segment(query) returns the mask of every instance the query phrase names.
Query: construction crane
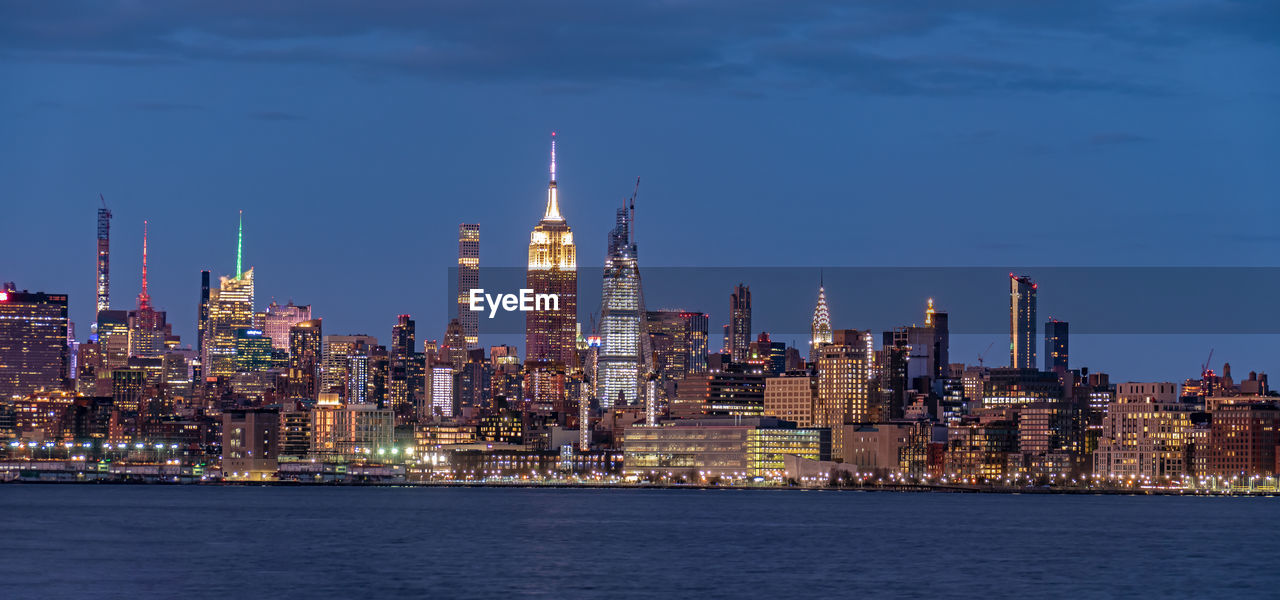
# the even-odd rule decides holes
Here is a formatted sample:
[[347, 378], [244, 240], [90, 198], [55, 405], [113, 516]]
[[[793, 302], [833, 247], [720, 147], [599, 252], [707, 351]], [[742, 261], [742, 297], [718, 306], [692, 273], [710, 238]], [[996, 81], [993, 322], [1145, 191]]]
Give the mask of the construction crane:
[[638, 175], [632, 197], [629, 199], [629, 210], [630, 214], [629, 223], [630, 221], [629, 233], [631, 238], [629, 241], [634, 244], [636, 238], [635, 233], [635, 200], [638, 195], [638, 191], [640, 183], [640, 178]]
[[1202, 365], [1201, 372], [1201, 377], [1202, 379], [1207, 377], [1209, 370], [1209, 366], [1211, 362], [1215, 349], [1211, 348], [1208, 356]]
[[984, 357], [994, 345], [994, 341], [989, 344], [989, 345], [982, 353], [978, 355], [978, 361], [980, 367], [984, 366]]

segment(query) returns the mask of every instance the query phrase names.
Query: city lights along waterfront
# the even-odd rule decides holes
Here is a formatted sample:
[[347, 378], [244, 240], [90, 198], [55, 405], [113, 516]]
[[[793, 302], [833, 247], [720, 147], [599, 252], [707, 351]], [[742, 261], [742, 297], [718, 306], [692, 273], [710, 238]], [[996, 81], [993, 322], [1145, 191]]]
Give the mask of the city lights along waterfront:
[[[531, 191], [527, 265], [518, 289], [488, 289], [480, 257], [484, 229], [476, 222], [458, 224], [456, 310], [442, 321], [387, 314], [391, 337], [349, 332], [324, 319], [323, 307], [257, 299], [255, 269], [244, 260], [245, 227], [253, 212], [235, 211], [234, 269], [227, 274], [192, 269], [189, 310], [159, 311], [149, 285], [150, 221], [141, 225], [141, 288], [131, 309], [111, 300], [112, 211], [103, 196], [86, 203], [85, 217], [96, 211], [96, 230], [84, 229], [85, 265], [96, 251], [93, 300], [6, 282], [0, 294], [0, 479], [10, 482], [106, 482], [716, 488], [1179, 494], [1269, 494], [1277, 492], [1280, 406], [1264, 372], [1233, 373], [1230, 363], [1215, 367], [1212, 354], [1182, 381], [1129, 381], [1072, 359], [1070, 315], [1041, 316], [1037, 304], [1055, 286], [1023, 272], [965, 282], [970, 286], [1008, 286], [1007, 303], [961, 309], [1008, 314], [1008, 354], [990, 347], [970, 363], [951, 353], [952, 325], [965, 317], [934, 296], [897, 300], [918, 305], [918, 319], [877, 331], [832, 308], [833, 293], [848, 271], [820, 269], [805, 302], [783, 308], [810, 320], [809, 339], [789, 342], [762, 329], [771, 316], [752, 314], [778, 279], [740, 280], [724, 288], [720, 306], [692, 305], [699, 297], [648, 299], [639, 247], [663, 242], [637, 234], [637, 215], [645, 212], [639, 179], [617, 210], [605, 244], [579, 244], [569, 223], [577, 199], [561, 196], [557, 178], [557, 136], [551, 134], [545, 198]], [[523, 315], [523, 345], [491, 342], [504, 332], [487, 330], [499, 312]], [[71, 302], [95, 302], [96, 321], [77, 328], [68, 318]], [[601, 278], [581, 277], [580, 251], [604, 258]], [[196, 340], [181, 340], [172, 323], [195, 318]], [[598, 305], [580, 306], [581, 285], [600, 285]], [[444, 253], [453, 243], [433, 242]], [[420, 331], [444, 332], [434, 340]]]

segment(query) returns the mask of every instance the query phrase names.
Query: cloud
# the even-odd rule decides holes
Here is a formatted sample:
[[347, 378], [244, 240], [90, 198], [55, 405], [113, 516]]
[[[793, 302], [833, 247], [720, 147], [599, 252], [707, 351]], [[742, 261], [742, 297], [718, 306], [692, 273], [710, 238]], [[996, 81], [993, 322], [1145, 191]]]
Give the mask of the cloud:
[[1152, 142], [1152, 138], [1136, 134], [1120, 132], [1105, 132], [1095, 134], [1089, 137], [1088, 142], [1092, 145], [1098, 146], [1121, 145], [1125, 145]]
[[270, 121], [295, 121], [302, 120], [306, 118], [296, 114], [278, 111], [259, 111], [248, 114], [251, 119]]
[[204, 106], [188, 103], [157, 101], [147, 101], [145, 102], [137, 102], [130, 106], [137, 110], [151, 112], [173, 112], [196, 111], [206, 110]]
[[242, 61], [260, 63], [309, 63], [410, 74], [436, 80], [533, 84], [546, 89], [595, 88], [621, 82], [693, 87], [720, 86], [744, 97], [775, 90], [819, 87], [882, 95], [1085, 92], [1147, 95], [1165, 92], [1160, 85], [1143, 80], [1144, 69], [1121, 72], [1113, 60], [1077, 60], [1079, 56], [1109, 57], [1116, 48], [1132, 50], [1154, 42], [1173, 43], [1190, 35], [1240, 35], [1263, 39], [1273, 30], [1276, 11], [1211, 0], [1190, 0], [1174, 9], [1159, 3], [1129, 3], [1106, 0], [1044, 1], [988, 0], [960, 3], [944, 0], [789, 1], [781, 0], [600, 3], [596, 0], [490, 3], [460, 1], [352, 3], [342, 0], [316, 0], [303, 4], [235, 0], [213, 3], [179, 0], [151, 3], [82, 0], [56, 3], [5, 3], [0, 6], [0, 55], [22, 60], [73, 61], [116, 64], [180, 64], [193, 61]]

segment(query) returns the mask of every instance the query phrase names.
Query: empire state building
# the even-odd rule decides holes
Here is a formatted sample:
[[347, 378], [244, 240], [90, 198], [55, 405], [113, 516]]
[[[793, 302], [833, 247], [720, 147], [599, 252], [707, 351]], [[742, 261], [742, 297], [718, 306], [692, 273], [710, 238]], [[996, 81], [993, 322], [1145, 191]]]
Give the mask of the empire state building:
[[562, 404], [565, 395], [564, 380], [567, 371], [576, 366], [576, 295], [577, 290], [576, 251], [572, 232], [560, 212], [556, 179], [556, 148], [554, 132], [552, 138], [550, 176], [544, 215], [532, 231], [528, 254], [527, 288], [532, 289], [534, 294], [555, 294], [559, 305], [553, 308], [542, 307], [526, 312], [526, 372], [525, 399], [541, 403]]

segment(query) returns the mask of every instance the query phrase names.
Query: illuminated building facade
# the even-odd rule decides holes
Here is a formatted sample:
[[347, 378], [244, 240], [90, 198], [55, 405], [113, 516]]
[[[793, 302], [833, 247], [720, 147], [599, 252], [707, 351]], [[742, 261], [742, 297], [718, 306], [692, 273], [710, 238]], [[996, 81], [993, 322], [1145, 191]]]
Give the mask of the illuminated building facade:
[[1045, 345], [1044, 370], [1054, 372], [1062, 376], [1069, 370], [1069, 326], [1067, 322], [1051, 318], [1045, 325]]
[[378, 341], [372, 336], [358, 334], [356, 335], [330, 335], [324, 336], [323, 352], [321, 366], [321, 393], [333, 392], [350, 402], [357, 403], [363, 402], [367, 395], [368, 373], [368, 358]]
[[833, 454], [839, 455], [843, 450], [843, 441], [840, 436], [842, 430], [839, 426], [848, 423], [868, 423], [880, 420], [880, 410], [872, 400], [870, 391], [872, 370], [875, 361], [874, 342], [870, 331], [848, 330], [835, 330], [832, 344], [820, 347], [817, 369], [818, 377], [818, 398], [814, 413], [814, 425], [832, 429]]
[[809, 363], [817, 363], [821, 347], [833, 343], [833, 333], [830, 314], [825, 292], [825, 286], [820, 284], [817, 301], [814, 311], [811, 324], [811, 333], [809, 357]]
[[783, 455], [792, 455], [815, 460], [828, 459], [829, 452], [824, 451], [825, 431], [811, 428], [796, 428], [793, 423], [767, 417], [748, 418], [711, 418], [670, 421], [655, 426], [635, 425], [624, 429], [622, 445], [625, 474], [643, 476], [651, 474], [678, 476], [697, 481], [703, 478], [719, 477], [737, 479], [759, 476], [774, 477], [783, 475]]
[[763, 415], [794, 422], [801, 427], [813, 426], [815, 421], [814, 416], [818, 398], [818, 386], [817, 379], [807, 371], [791, 371], [775, 377], [770, 377], [765, 380]]
[[202, 372], [204, 376], [226, 377], [235, 374], [235, 354], [237, 329], [253, 328], [254, 308], [254, 269], [242, 270], [242, 253], [243, 225], [241, 217], [238, 233], [236, 268], [234, 276], [221, 276], [219, 287], [210, 291], [209, 307], [202, 359]]
[[555, 141], [553, 133], [550, 176], [544, 215], [531, 234], [528, 256], [527, 287], [537, 294], [555, 295], [558, 306], [542, 306], [526, 312], [526, 369], [524, 395], [526, 399], [540, 404], [561, 405], [565, 399], [564, 376], [568, 369], [576, 367], [576, 319], [577, 303], [576, 248], [571, 231], [560, 211], [556, 178]]
[[759, 368], [743, 363], [729, 363], [719, 370], [712, 370], [705, 373], [690, 375], [679, 382], [677, 396], [670, 409], [671, 417], [690, 418], [702, 416], [760, 416], [764, 414], [765, 375]]
[[1280, 446], [1280, 409], [1273, 401], [1259, 401], [1237, 404], [1224, 404], [1213, 410], [1208, 440], [1207, 474], [1223, 477], [1236, 477], [1269, 476], [1277, 474], [1277, 453]]
[[63, 294], [29, 293], [4, 288], [0, 290], [0, 400], [16, 395], [26, 395], [40, 389], [61, 390], [68, 387], [69, 350], [66, 342], [68, 325], [67, 296]]
[[97, 260], [96, 283], [96, 311], [101, 312], [110, 308], [109, 256], [110, 250], [110, 223], [112, 216], [103, 199], [103, 206], [97, 210]]
[[459, 224], [457, 276], [458, 304], [457, 317], [462, 327], [467, 349], [478, 347], [478, 323], [479, 313], [469, 309], [469, 290], [479, 288], [480, 228], [479, 224]]
[[427, 414], [421, 415], [427, 418], [438, 417], [452, 417], [454, 413], [454, 370], [449, 364], [436, 364], [430, 370], [430, 403]]
[[267, 480], [275, 478], [278, 466], [277, 459], [279, 450], [280, 414], [278, 409], [256, 408], [227, 410], [223, 413], [222, 432], [222, 471], [225, 479], [240, 480]]
[[290, 331], [292, 327], [302, 322], [311, 320], [313, 314], [309, 305], [298, 306], [289, 301], [284, 307], [273, 301], [266, 308], [263, 328], [265, 335], [270, 338], [273, 349], [286, 351], [290, 350]]
[[137, 309], [128, 313], [128, 328], [129, 332], [128, 353], [129, 357], [156, 358], [161, 357], [165, 351], [165, 342], [172, 334], [172, 328], [166, 321], [166, 312], [153, 309], [149, 295], [148, 276], [148, 223], [144, 220], [141, 290], [137, 299]]
[[124, 368], [128, 365], [130, 332], [129, 327], [128, 312], [121, 310], [107, 310], [98, 312], [97, 321], [98, 342], [103, 371], [108, 371], [119, 368]]
[[676, 310], [646, 311], [646, 330], [653, 359], [653, 368], [658, 375], [657, 390], [660, 399], [669, 400], [674, 394], [674, 384], [686, 376], [707, 373], [708, 314], [704, 313]]
[[751, 341], [752, 313], [750, 288], [740, 283], [735, 287], [730, 299], [729, 320], [727, 332], [726, 346], [734, 362], [743, 362], [748, 361]]
[[598, 379], [597, 388], [601, 409], [638, 404], [641, 394], [641, 377], [652, 368], [648, 335], [645, 330], [646, 320], [636, 244], [633, 233], [632, 221], [634, 210], [633, 204], [630, 213], [626, 207], [617, 209], [616, 226], [609, 232], [603, 279], [600, 328], [601, 343], [597, 365]]
[[234, 373], [258, 373], [271, 369], [274, 365], [271, 341], [261, 329], [242, 328], [235, 330], [235, 352], [233, 358]]
[[317, 319], [300, 322], [291, 327], [289, 331], [289, 368], [288, 375], [292, 388], [291, 392], [295, 395], [312, 399], [316, 398], [319, 391], [320, 368], [323, 344], [322, 321]]
[[1166, 382], [1129, 382], [1116, 385], [1116, 401], [1109, 405], [1103, 420], [1097, 448], [1094, 454], [1094, 474], [1103, 477], [1115, 476], [1122, 478], [1167, 478], [1178, 479], [1189, 473], [1188, 451], [1191, 408], [1177, 400], [1177, 384]]
[[312, 413], [311, 433], [312, 437], [312, 454], [315, 458], [346, 460], [377, 458], [381, 449], [384, 454], [394, 448], [394, 422], [393, 411], [368, 404], [344, 405], [331, 394], [323, 394]]
[[393, 409], [399, 414], [408, 407], [412, 407], [415, 400], [412, 395], [413, 390], [410, 381], [411, 363], [414, 357], [416, 345], [415, 339], [416, 331], [415, 321], [408, 314], [398, 316], [397, 323], [393, 327], [391, 344], [389, 350], [389, 365], [388, 388], [389, 400]]
[[1036, 369], [1036, 327], [1037, 285], [1028, 277], [1010, 274], [1010, 368]]

